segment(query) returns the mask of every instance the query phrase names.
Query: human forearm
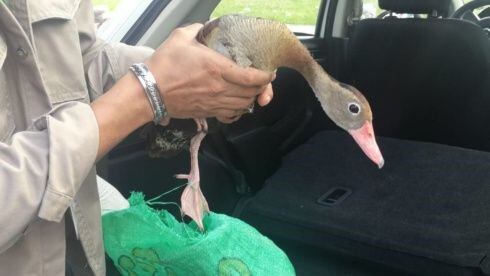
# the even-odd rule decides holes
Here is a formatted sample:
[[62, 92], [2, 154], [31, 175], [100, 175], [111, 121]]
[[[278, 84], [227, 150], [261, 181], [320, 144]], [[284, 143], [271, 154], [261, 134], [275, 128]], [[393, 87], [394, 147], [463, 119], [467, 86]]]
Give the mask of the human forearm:
[[99, 129], [99, 146], [97, 154], [97, 159], [99, 159], [109, 151], [128, 135], [139, 127], [152, 120], [153, 116], [148, 100], [142, 87], [134, 75], [127, 73], [107, 92], [92, 103], [91, 106], [96, 118]]
[[[193, 25], [186, 28], [176, 30], [145, 62], [154, 76], [161, 93], [169, 117], [181, 119], [217, 117], [225, 122], [232, 122], [245, 112], [258, 95], [264, 95], [258, 100], [261, 105], [267, 104], [272, 96], [271, 82], [274, 74], [263, 72], [250, 68], [242, 68], [232, 61], [199, 43], [194, 39], [201, 25]], [[100, 131], [100, 145], [97, 155], [99, 159], [130, 133], [147, 122], [152, 121], [153, 115], [149, 102], [141, 85], [132, 73], [128, 73], [102, 96], [92, 103], [92, 108], [96, 116]]]

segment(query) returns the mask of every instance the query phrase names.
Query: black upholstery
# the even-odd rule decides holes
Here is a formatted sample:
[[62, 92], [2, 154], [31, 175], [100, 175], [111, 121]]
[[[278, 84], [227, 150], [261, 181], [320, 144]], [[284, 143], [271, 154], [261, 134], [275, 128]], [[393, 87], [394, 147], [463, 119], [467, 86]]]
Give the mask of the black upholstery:
[[373, 111], [375, 131], [378, 135], [434, 142], [490, 151], [490, 42], [480, 27], [472, 23], [458, 20], [428, 18], [430, 19], [369, 19], [360, 21], [350, 40], [349, 53], [352, 82], [370, 101]]
[[379, 7], [382, 9], [400, 13], [423, 14], [432, 14], [434, 10], [439, 14], [447, 15], [450, 5], [451, 0], [379, 0]]
[[[480, 275], [482, 271], [490, 273], [490, 213], [490, 153], [428, 143], [384, 138], [377, 139], [386, 161], [385, 167], [380, 170], [365, 156], [347, 133], [326, 131], [320, 133], [285, 157], [282, 166], [267, 182], [264, 188], [243, 208], [242, 217], [265, 234], [272, 234], [274, 238], [283, 238], [396, 267], [418, 275]], [[318, 205], [317, 200], [331, 189], [339, 187], [351, 189], [351, 194], [338, 204], [330, 206]]]

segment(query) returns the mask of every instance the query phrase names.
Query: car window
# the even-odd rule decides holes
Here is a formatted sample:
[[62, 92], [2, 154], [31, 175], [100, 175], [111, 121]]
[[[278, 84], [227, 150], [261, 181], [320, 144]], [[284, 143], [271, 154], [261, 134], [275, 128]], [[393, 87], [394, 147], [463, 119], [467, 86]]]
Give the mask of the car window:
[[[387, 14], [385, 10], [380, 8], [378, 4], [378, 0], [363, 0], [363, 12], [361, 18], [362, 19], [371, 18], [382, 17]], [[391, 13], [391, 16], [394, 16], [400, 18], [412, 18], [415, 16], [412, 14], [407, 14]]]
[[116, 7], [121, 1], [122, 0], [92, 0], [94, 6], [105, 6], [110, 10], [114, 10]]
[[378, 0], [363, 0], [363, 9], [362, 18], [374, 18], [381, 14], [384, 10], [380, 8], [378, 4]]
[[249, 0], [245, 1], [241, 0], [222, 0], [211, 15], [211, 18], [215, 18], [227, 14], [240, 14], [271, 19], [286, 23], [291, 30], [300, 35], [308, 35], [313, 36], [315, 33], [315, 29], [321, 0], [270, 0], [266, 1], [260, 0]]
[[95, 21], [97, 25], [98, 26], [99, 26], [110, 18], [112, 13], [116, 8], [122, 1], [123, 0], [92, 0], [95, 16]]
[[94, 8], [95, 22], [98, 29], [97, 34], [99, 37], [109, 42], [120, 42], [123, 38], [144, 12], [153, 1], [162, 1], [160, 0], [92, 0]]
[[[476, 15], [480, 15], [478, 14], [480, 13], [486, 9], [490, 8], [490, 5], [485, 5], [478, 8], [476, 9], [472, 12]], [[475, 0], [461, 0], [463, 4], [466, 4], [473, 1]]]

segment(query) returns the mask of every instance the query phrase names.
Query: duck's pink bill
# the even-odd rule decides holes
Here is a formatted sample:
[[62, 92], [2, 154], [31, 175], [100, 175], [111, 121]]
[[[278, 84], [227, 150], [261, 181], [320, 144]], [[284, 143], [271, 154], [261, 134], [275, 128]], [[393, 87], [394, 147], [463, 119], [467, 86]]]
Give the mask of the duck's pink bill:
[[362, 127], [356, 130], [352, 130], [348, 131], [366, 155], [370, 159], [377, 164], [380, 169], [384, 166], [384, 159], [381, 153], [376, 141], [372, 124], [370, 121], [366, 121]]

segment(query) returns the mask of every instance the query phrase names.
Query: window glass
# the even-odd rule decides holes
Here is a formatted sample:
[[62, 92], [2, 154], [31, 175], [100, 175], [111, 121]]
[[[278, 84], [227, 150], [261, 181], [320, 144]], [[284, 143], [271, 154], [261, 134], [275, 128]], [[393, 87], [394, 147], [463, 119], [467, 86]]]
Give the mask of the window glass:
[[[362, 19], [369, 18], [374, 18], [385, 12], [384, 10], [380, 8], [378, 4], [378, 0], [363, 0], [363, 12]], [[484, 6], [478, 9], [475, 9], [474, 14], [478, 15], [485, 9], [490, 7], [490, 5], [486, 6]], [[414, 17], [413, 15], [409, 14], [398, 14], [394, 13], [393, 15], [400, 18]], [[475, 0], [461, 0], [461, 5], [464, 4], [474, 1]], [[418, 17], [425, 17], [425, 15], [421, 15]]]
[[246, 0], [222, 0], [213, 13], [212, 12], [211, 18], [215, 18], [227, 14], [240, 14], [271, 19], [286, 23], [293, 32], [300, 34], [314, 35], [321, 0]]
[[121, 1], [122, 0], [92, 0], [94, 7], [99, 7], [104, 6], [109, 10], [111, 11], [114, 10]]
[[[481, 16], [479, 17], [483, 17], [479, 14], [485, 10], [490, 8], [490, 5], [485, 5], [479, 8], [475, 9], [473, 13], [476, 15]], [[470, 2], [474, 1], [476, 0], [462, 0], [463, 3], [466, 4]], [[487, 17], [486, 12], [484, 17]]]
[[118, 42], [122, 40], [127, 33], [148, 7], [154, 0], [92, 0], [94, 11], [94, 16], [97, 29], [97, 35], [106, 41], [111, 42]]
[[363, 11], [362, 18], [374, 18], [382, 13], [384, 10], [380, 9], [378, 5], [378, 0], [363, 0]]
[[[378, 0], [363, 0], [363, 12], [361, 18], [361, 19], [381, 17], [387, 15], [387, 12], [379, 7], [378, 2]], [[412, 18], [415, 16], [412, 14], [405, 14], [393, 13], [390, 15], [400, 18]]]
[[99, 26], [103, 23], [107, 21], [111, 18], [112, 13], [116, 8], [122, 1], [123, 0], [92, 0], [93, 5], [94, 9], [95, 21], [96, 25]]

